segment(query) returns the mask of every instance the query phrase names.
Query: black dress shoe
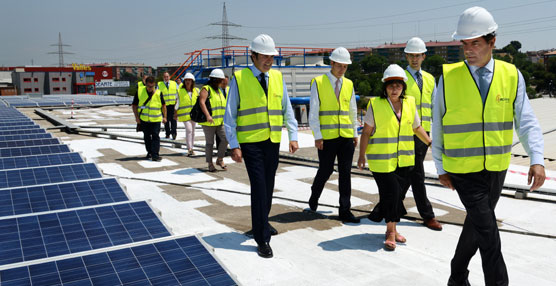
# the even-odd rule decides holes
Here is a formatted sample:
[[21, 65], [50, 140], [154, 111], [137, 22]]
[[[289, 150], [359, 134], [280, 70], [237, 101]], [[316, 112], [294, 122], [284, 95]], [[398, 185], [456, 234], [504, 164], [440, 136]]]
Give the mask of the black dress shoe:
[[316, 211], [318, 206], [318, 199], [314, 199], [311, 195], [311, 199], [310, 197], [308, 204], [309, 202], [309, 206], [312, 211]]
[[155, 156], [157, 157], [153, 156], [152, 159], [152, 161], [154, 161], [158, 162], [162, 160], [160, 156]]
[[342, 222], [359, 223], [360, 223], [360, 219], [355, 217], [351, 212], [347, 212], [349, 213], [340, 214], [339, 217]]
[[149, 152], [145, 157], [145, 159], [150, 159], [152, 156]]
[[170, 138], [170, 135], [168, 134], [164, 136], [166, 137], [164, 138]]
[[258, 244], [257, 249], [258, 254], [260, 257], [267, 258], [272, 258], [273, 256], [273, 252], [268, 242], [266, 242], [262, 244]]
[[177, 136], [177, 134], [172, 134], [172, 139], [175, 140]]
[[278, 232], [273, 226], [269, 224], [270, 234], [273, 236], [278, 234]]

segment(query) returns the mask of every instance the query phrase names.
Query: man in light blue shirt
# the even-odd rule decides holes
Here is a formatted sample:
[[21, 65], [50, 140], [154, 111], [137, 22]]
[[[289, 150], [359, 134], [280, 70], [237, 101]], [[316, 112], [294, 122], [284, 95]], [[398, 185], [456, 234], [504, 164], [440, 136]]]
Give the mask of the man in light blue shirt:
[[[250, 47], [253, 66], [236, 72], [231, 82], [224, 119], [224, 125], [227, 138], [232, 151], [232, 159], [239, 163], [244, 159], [251, 186], [251, 201], [252, 233], [257, 245], [258, 256], [265, 258], [273, 258], [273, 252], [269, 244], [271, 236], [277, 234], [277, 230], [268, 223], [268, 216], [271, 208], [276, 172], [278, 165], [280, 140], [279, 136], [282, 128], [282, 122], [277, 123], [281, 126], [275, 126], [271, 116], [276, 116], [280, 111], [273, 109], [277, 106], [276, 89], [282, 89], [283, 93], [281, 101], [281, 115], [288, 131], [289, 139], [289, 150], [292, 154], [298, 149], [297, 136], [297, 124], [289, 98], [284, 80], [280, 81], [281, 73], [271, 69], [275, 55], [279, 55], [272, 39], [269, 35], [261, 34], [254, 39]], [[258, 118], [245, 126], [246, 118]], [[238, 126], [238, 122], [243, 122], [242, 126]], [[246, 98], [251, 99], [242, 103]], [[242, 108], [242, 104], [249, 108]]]
[[[453, 39], [462, 41], [466, 63], [458, 63], [444, 66], [433, 108], [433, 156], [440, 181], [444, 186], [456, 190], [466, 210], [467, 214], [451, 265], [451, 274], [447, 285], [469, 285], [467, 268], [471, 259], [478, 250], [480, 251], [485, 281], [485, 285], [508, 285], [509, 281], [506, 267], [501, 251], [501, 243], [494, 210], [500, 196], [509, 162], [511, 147], [511, 137], [507, 138], [512, 122], [508, 124], [505, 114], [513, 114], [513, 121], [519, 137], [531, 159], [528, 183], [533, 180], [531, 191], [538, 189], [544, 183], [545, 177], [543, 162], [543, 141], [541, 129], [532, 111], [527, 97], [523, 78], [513, 65], [492, 59], [492, 51], [495, 46], [497, 25], [492, 16], [485, 8], [473, 7], [464, 11], [461, 15]], [[488, 121], [484, 118], [489, 118], [494, 121]], [[476, 146], [479, 141], [482, 147]], [[515, 96], [515, 101], [510, 100]]]

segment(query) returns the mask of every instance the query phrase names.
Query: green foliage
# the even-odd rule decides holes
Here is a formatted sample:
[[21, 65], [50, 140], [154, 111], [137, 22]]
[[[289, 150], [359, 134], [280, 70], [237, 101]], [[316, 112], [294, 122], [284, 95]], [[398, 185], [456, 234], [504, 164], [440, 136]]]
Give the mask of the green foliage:
[[426, 71], [430, 73], [438, 80], [438, 79], [442, 73], [442, 65], [446, 63], [446, 62], [442, 56], [438, 55], [433, 55], [431, 56], [427, 56], [423, 62], [422, 64], [422, 68]]

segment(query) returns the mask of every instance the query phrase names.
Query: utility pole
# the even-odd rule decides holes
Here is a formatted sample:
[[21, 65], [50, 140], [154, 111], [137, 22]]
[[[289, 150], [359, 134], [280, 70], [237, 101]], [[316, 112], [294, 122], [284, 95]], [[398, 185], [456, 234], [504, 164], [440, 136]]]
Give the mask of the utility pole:
[[63, 55], [66, 54], [75, 54], [73, 53], [64, 51], [63, 48], [64, 47], [68, 47], [72, 45], [63, 44], [62, 41], [61, 34], [59, 31], [59, 39], [57, 44], [53, 44], [49, 46], [56, 46], [58, 47], [58, 51], [56, 52], [50, 52], [47, 54], [58, 54], [59, 60], [59, 67], [64, 67], [64, 62]]
[[223, 9], [222, 18], [221, 22], [217, 22], [209, 24], [212, 25], [222, 26], [222, 32], [220, 36], [210, 36], [206, 38], [211, 39], [221, 39], [222, 41], [222, 52], [224, 53], [226, 47], [230, 46], [230, 40], [247, 40], [244, 38], [230, 35], [229, 32], [229, 27], [240, 27], [242, 26], [228, 21], [225, 2], [223, 4]]

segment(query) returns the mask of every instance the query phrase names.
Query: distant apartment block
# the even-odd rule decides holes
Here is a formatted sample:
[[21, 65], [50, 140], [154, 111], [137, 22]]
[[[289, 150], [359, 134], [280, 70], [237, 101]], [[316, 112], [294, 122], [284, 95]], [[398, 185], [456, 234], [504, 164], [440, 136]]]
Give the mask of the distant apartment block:
[[[462, 43], [458, 41], [443, 42], [435, 41], [426, 42], [427, 51], [426, 53], [428, 56], [437, 55], [441, 56], [446, 62], [451, 63], [457, 62], [463, 60], [464, 58]], [[388, 44], [382, 45], [372, 48], [372, 55], [380, 55], [388, 59], [389, 62], [394, 62], [401, 61], [405, 60], [404, 49], [407, 43], [397, 43], [393, 44]]]

